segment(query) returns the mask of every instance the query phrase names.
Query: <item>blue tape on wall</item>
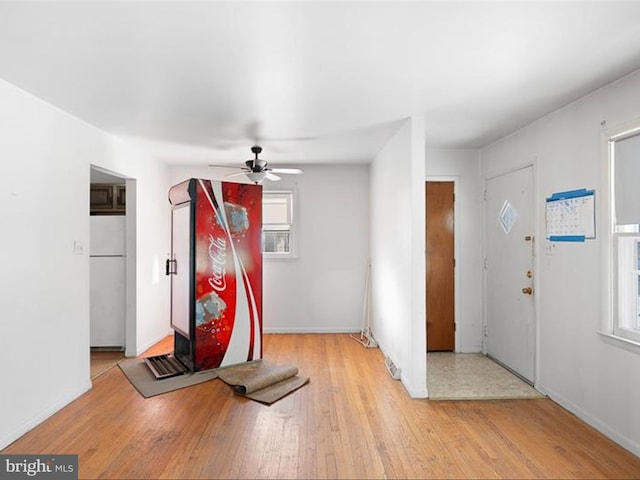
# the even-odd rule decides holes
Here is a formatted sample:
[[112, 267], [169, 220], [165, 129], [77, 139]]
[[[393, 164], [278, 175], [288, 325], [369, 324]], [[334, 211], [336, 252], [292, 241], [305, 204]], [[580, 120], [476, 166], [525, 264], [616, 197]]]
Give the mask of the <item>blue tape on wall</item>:
[[579, 189], [575, 190], [568, 191], [555, 193], [546, 199], [547, 202], [560, 200], [580, 197], [594, 195], [595, 191], [594, 190]]
[[560, 242], [584, 242], [585, 240], [585, 236], [583, 235], [575, 235], [557, 236], [553, 235], [549, 237], [550, 242], [551, 241]]

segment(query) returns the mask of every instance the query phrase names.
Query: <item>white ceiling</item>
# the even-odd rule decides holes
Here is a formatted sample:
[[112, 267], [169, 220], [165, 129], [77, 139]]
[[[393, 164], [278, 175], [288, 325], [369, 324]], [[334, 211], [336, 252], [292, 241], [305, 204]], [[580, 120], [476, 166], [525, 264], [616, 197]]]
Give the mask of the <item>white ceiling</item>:
[[264, 148], [263, 157], [273, 163], [368, 162], [392, 135], [401, 120], [415, 114], [425, 114], [428, 145], [437, 148], [477, 148], [485, 145], [611, 81], [640, 68], [640, 2], [416, 2], [277, 2], [95, 1], [76, 2], [0, 2], [0, 77], [60, 108], [104, 130], [136, 142], [170, 164], [239, 163], [251, 157], [249, 146], [258, 141]]

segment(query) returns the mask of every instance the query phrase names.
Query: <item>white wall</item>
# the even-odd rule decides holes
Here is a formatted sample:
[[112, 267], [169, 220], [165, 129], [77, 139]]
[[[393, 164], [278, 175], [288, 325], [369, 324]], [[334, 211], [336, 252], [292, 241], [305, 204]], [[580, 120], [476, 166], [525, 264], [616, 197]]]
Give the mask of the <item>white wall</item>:
[[[553, 399], [633, 452], [640, 456], [640, 383], [637, 379], [640, 368], [640, 348], [634, 351], [614, 344], [596, 333], [602, 327], [603, 295], [607, 288], [603, 275], [603, 238], [607, 229], [602, 217], [605, 206], [603, 168], [605, 160], [601, 144], [606, 129], [640, 118], [640, 73], [635, 73], [535, 122], [529, 126], [483, 149], [480, 153], [483, 177], [534, 161], [536, 170], [535, 200], [537, 207], [536, 236], [536, 280], [538, 329], [537, 374], [537, 387]], [[571, 244], [555, 243], [555, 255], [545, 255], [544, 201], [551, 193], [578, 188], [596, 189], [597, 215], [597, 239]]]
[[[168, 321], [163, 305], [165, 288], [151, 286], [149, 256], [165, 253], [167, 240], [164, 225], [159, 225], [152, 203], [156, 200], [157, 180], [162, 177], [161, 188], [165, 185], [161, 168], [134, 166], [143, 163], [141, 157], [96, 129], [0, 80], [0, 156], [3, 167], [0, 219], [2, 226], [0, 245], [3, 255], [3, 270], [0, 276], [0, 306], [2, 329], [0, 337], [0, 378], [4, 387], [0, 399], [0, 448], [4, 447], [91, 387], [89, 368], [89, 203], [90, 162], [119, 166], [141, 176], [152, 170], [148, 180], [140, 178], [139, 212], [149, 218], [141, 218], [138, 228], [149, 252], [140, 256], [139, 277], [139, 332], [141, 341], [150, 341], [158, 322]], [[74, 254], [74, 242], [82, 243], [82, 253]]]
[[456, 196], [455, 209], [456, 277], [456, 351], [462, 353], [478, 353], [482, 351], [482, 288], [482, 254], [482, 184], [480, 176], [480, 150], [455, 150], [427, 149], [426, 158], [426, 175], [428, 180], [455, 181]]
[[297, 261], [266, 259], [264, 263], [264, 332], [356, 332], [361, 328], [366, 269], [369, 258], [369, 169], [367, 165], [347, 166], [305, 166], [303, 176], [289, 176], [276, 183], [266, 183], [265, 190], [273, 190], [295, 188], [297, 213], [296, 217], [298, 237]]
[[[366, 266], [369, 258], [369, 170], [367, 165], [303, 165], [304, 175], [282, 175], [282, 180], [277, 182], [264, 181], [264, 190], [295, 190], [295, 219], [298, 238], [296, 259], [263, 259], [263, 329], [265, 333], [356, 332], [361, 327]], [[210, 168], [172, 166], [169, 170], [170, 185], [174, 185], [188, 178], [207, 178], [224, 179], [219, 172]]]
[[419, 117], [411, 117], [404, 124], [373, 161], [371, 165], [370, 215], [371, 221], [370, 243], [372, 263], [372, 301], [373, 333], [382, 350], [402, 371], [402, 382], [412, 397], [423, 397], [427, 396], [426, 385], [425, 265], [424, 205], [425, 151], [424, 120]]

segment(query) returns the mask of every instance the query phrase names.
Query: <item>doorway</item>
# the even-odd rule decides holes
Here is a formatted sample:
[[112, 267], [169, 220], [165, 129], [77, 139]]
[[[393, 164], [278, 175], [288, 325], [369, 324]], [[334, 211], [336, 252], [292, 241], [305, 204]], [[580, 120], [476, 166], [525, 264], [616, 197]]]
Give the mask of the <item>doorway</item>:
[[[100, 222], [100, 229], [94, 230], [95, 215], [90, 216], [92, 234], [90, 238], [90, 326], [91, 340], [90, 345], [97, 355], [108, 356], [105, 351], [116, 350], [123, 351], [126, 356], [136, 356], [136, 227], [135, 223], [136, 205], [136, 181], [117, 173], [92, 165], [90, 171], [90, 187], [93, 206], [89, 208], [94, 214], [96, 209], [104, 208], [100, 220], [115, 219], [113, 223]], [[107, 307], [112, 311], [112, 303], [117, 303], [117, 315], [114, 315], [114, 325], [98, 324], [102, 331], [96, 329], [96, 318], [104, 314]], [[119, 284], [116, 289], [111, 289], [111, 280], [105, 286], [105, 277], [114, 277]], [[114, 243], [106, 238], [98, 238], [98, 235], [105, 237], [120, 234], [124, 237]], [[96, 294], [101, 288], [108, 289], [110, 293], [101, 296]], [[95, 193], [92, 185], [103, 185]], [[113, 186], [112, 190], [107, 189], [108, 184]], [[109, 274], [101, 275], [101, 271]], [[100, 205], [101, 200], [105, 201]]]
[[428, 180], [425, 185], [426, 241], [426, 310], [427, 352], [446, 351], [455, 351], [455, 242], [454, 227], [455, 183], [451, 181], [432, 181]]
[[485, 202], [485, 303], [486, 313], [484, 334], [486, 354], [533, 385], [535, 373], [535, 322], [534, 299], [534, 214], [533, 191], [533, 165], [486, 179]]

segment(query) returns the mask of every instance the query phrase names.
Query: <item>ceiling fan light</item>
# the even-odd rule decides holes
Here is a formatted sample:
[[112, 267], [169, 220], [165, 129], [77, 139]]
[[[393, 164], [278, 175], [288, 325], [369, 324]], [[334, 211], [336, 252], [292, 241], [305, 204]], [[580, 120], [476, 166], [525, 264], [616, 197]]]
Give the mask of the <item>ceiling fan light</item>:
[[266, 173], [264, 172], [249, 172], [245, 175], [249, 178], [249, 180], [256, 184], [261, 184], [265, 177], [266, 177]]

